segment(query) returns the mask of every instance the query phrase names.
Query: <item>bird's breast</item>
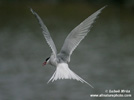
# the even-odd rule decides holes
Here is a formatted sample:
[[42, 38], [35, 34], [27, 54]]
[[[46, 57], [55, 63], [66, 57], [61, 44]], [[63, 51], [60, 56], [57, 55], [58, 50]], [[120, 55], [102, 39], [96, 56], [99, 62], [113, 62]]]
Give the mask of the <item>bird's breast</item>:
[[62, 68], [67, 68], [68, 66], [68, 64], [66, 63], [59, 63], [57, 66], [57, 67]]

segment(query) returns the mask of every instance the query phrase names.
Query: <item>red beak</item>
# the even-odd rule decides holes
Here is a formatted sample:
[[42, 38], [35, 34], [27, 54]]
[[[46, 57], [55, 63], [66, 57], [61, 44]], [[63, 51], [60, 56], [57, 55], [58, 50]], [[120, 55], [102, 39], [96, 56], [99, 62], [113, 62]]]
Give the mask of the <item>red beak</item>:
[[47, 64], [46, 60], [42, 65], [43, 66], [45, 66]]

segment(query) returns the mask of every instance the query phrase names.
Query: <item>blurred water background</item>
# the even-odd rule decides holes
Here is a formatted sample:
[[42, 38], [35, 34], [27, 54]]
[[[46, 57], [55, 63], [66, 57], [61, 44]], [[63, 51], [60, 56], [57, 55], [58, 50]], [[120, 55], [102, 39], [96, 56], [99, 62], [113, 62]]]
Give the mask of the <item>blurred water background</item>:
[[[1, 0], [0, 3], [0, 100], [114, 100], [133, 100], [133, 97], [129, 98], [91, 98], [89, 94], [99, 94], [103, 93], [108, 89], [126, 89], [131, 90], [131, 94], [134, 94], [134, 4], [133, 0], [110, 0], [110, 2], [107, 0], [80, 0], [76, 1], [76, 0], [68, 2], [67, 0], [51, 0], [53, 1], [45, 0], [29, 0], [29, 2], [26, 0]], [[73, 80], [59, 80], [53, 83], [47, 84], [47, 82], [52, 75], [56, 68], [48, 65], [42, 68], [42, 64], [46, 58], [50, 56], [51, 51], [46, 42], [42, 34], [42, 31], [37, 21], [30, 11], [29, 7], [32, 7], [41, 17], [48, 28], [57, 47], [59, 52], [64, 40], [70, 31], [81, 22], [86, 18], [97, 10], [105, 5], [109, 6], [103, 10], [99, 17], [94, 24], [90, 32], [73, 53], [70, 64], [69, 65], [72, 70], [95, 87], [94, 90], [87, 85]]]

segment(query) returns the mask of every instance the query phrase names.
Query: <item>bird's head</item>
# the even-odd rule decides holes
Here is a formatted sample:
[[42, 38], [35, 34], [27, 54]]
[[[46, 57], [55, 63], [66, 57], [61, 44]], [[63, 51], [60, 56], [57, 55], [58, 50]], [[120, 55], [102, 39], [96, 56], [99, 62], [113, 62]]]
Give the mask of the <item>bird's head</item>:
[[45, 63], [44, 61], [43, 66], [49, 63], [50, 57], [49, 57], [47, 59], [46, 57]]

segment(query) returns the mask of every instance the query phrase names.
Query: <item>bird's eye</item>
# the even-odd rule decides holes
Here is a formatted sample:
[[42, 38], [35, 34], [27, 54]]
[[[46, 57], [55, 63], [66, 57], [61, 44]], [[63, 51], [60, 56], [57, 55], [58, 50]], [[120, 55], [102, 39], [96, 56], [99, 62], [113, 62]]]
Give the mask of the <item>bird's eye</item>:
[[48, 61], [50, 57], [49, 57], [45, 60]]

